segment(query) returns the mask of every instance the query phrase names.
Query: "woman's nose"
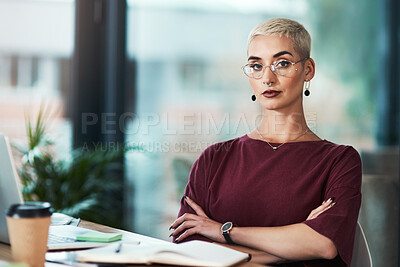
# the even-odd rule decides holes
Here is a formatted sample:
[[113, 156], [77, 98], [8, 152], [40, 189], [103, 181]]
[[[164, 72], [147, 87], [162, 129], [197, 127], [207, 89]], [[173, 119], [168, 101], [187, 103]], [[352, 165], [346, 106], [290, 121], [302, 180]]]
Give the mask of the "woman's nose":
[[271, 66], [269, 66], [265, 68], [262, 78], [262, 81], [268, 83], [274, 82], [276, 78], [276, 74], [272, 71]]

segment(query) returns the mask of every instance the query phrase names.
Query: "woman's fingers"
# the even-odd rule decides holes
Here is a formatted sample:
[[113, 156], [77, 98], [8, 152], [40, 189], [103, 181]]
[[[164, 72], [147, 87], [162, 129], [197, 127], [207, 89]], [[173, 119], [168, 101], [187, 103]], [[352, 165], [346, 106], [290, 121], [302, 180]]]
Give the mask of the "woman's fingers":
[[175, 227], [174, 231], [169, 235], [175, 237], [179, 236], [181, 232], [187, 231], [189, 229], [194, 227], [198, 225], [198, 222], [196, 221], [185, 221], [182, 223], [176, 228]]
[[313, 219], [317, 217], [321, 214], [335, 205], [335, 202], [333, 202], [325, 209], [317, 211], [319, 212], [314, 213], [313, 218]]
[[313, 210], [310, 214], [308, 219], [314, 219], [324, 212], [331, 208], [335, 203], [334, 204], [333, 200], [328, 200], [317, 208]]
[[197, 220], [185, 221], [175, 229], [171, 236], [175, 236], [175, 241], [179, 242], [191, 235], [198, 234], [203, 236], [214, 241], [220, 242], [224, 242], [224, 238], [221, 232], [221, 228], [222, 224], [218, 222], [212, 220], [206, 217], [197, 216]]
[[320, 206], [313, 210], [311, 212], [307, 218], [307, 220], [310, 220], [315, 218], [321, 214], [322, 213], [331, 208], [335, 203], [331, 198], [326, 201], [323, 202]]
[[316, 214], [321, 211], [325, 210], [328, 206], [329, 205], [322, 204], [322, 205], [315, 209], [311, 211], [311, 214], [310, 212], [309, 217], [310, 219], [315, 218], [315, 214]]
[[197, 214], [193, 214], [187, 213], [176, 219], [174, 223], [170, 226], [170, 230], [173, 229], [173, 231], [170, 236], [175, 237], [175, 241], [179, 242], [185, 239], [189, 236], [195, 234], [202, 235], [212, 240], [223, 243], [224, 239], [221, 233], [221, 228], [222, 224], [213, 220], [209, 218], [200, 206], [188, 197], [186, 195], [184, 198], [186, 202]]
[[189, 213], [185, 213], [185, 214], [176, 219], [171, 225], [169, 229], [175, 229], [185, 221], [196, 220], [197, 220], [199, 216], [194, 214]]
[[195, 211], [197, 215], [201, 216], [208, 217], [200, 206], [188, 197], [186, 196], [184, 196], [184, 198], [187, 204]]
[[324, 201], [320, 206], [315, 209], [311, 211], [307, 219], [308, 220], [314, 218], [314, 215], [319, 212], [319, 211], [324, 210], [329, 206], [331, 200], [327, 200], [329, 201]]
[[184, 196], [184, 198], [186, 202], [196, 213], [197, 214], [193, 214], [187, 213], [183, 215], [174, 221], [173, 225], [172, 223], [169, 229], [176, 229], [179, 225], [185, 221], [190, 220], [194, 220], [198, 219], [197, 217], [199, 216], [208, 218], [208, 217], [205, 213], [201, 207], [188, 197], [186, 196]]
[[191, 228], [189, 229], [188, 229], [181, 234], [181, 235], [176, 238], [175, 239], [176, 242], [180, 242], [185, 239], [191, 235], [196, 234], [196, 230], [195, 228]]

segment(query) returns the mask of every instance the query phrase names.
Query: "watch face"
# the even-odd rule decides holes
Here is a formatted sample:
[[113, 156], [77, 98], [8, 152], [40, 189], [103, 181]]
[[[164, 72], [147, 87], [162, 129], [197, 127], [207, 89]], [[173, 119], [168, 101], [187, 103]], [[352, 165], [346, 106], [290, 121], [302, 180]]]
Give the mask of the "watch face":
[[224, 232], [229, 231], [232, 227], [233, 226], [232, 222], [226, 222], [221, 228], [222, 231]]

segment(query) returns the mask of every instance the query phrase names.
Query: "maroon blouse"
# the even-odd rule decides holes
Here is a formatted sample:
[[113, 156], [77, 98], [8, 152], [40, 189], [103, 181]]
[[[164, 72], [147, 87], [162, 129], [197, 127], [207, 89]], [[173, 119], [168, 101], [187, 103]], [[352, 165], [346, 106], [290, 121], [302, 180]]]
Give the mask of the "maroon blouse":
[[[209, 217], [221, 223], [231, 221], [241, 227], [256, 226], [261, 227], [281, 226], [303, 222], [319, 233], [331, 239], [335, 244], [339, 255], [333, 260], [318, 260], [303, 262], [304, 266], [350, 266], [356, 225], [361, 201], [361, 160], [356, 150], [350, 146], [340, 145], [324, 140], [287, 143], [275, 151], [264, 141], [256, 140], [245, 135], [238, 138], [212, 145], [206, 149], [192, 166], [188, 184], [184, 193], [201, 206]], [[335, 206], [312, 220], [305, 221], [310, 212], [330, 197], [336, 202]], [[178, 216], [194, 212], [182, 199], [180, 212]], [[204, 236], [194, 235], [186, 241], [195, 239], [208, 240]]]

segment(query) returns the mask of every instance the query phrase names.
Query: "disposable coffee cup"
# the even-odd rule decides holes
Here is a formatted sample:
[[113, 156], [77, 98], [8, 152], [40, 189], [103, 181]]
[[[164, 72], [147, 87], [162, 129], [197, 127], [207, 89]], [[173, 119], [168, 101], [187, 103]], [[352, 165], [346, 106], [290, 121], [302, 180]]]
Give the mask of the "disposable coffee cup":
[[11, 250], [14, 261], [19, 262], [23, 262], [32, 267], [40, 266], [44, 266], [45, 260], [45, 254], [47, 250], [47, 244], [49, 228], [51, 221], [52, 210], [50, 204], [47, 202], [30, 202], [22, 204], [15, 204], [11, 205], [7, 212], [7, 225], [11, 246]]

